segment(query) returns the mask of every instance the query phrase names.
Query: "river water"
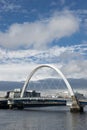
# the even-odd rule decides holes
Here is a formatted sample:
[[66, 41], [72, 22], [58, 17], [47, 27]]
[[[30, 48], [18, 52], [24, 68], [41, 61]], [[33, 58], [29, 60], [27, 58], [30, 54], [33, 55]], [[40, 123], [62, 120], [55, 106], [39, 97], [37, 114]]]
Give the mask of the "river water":
[[39, 108], [33, 108], [22, 110], [0, 110], [0, 130], [86, 130], [87, 128], [87, 108], [85, 108], [84, 113], [70, 113], [69, 108], [59, 106], [61, 107], [55, 107]]

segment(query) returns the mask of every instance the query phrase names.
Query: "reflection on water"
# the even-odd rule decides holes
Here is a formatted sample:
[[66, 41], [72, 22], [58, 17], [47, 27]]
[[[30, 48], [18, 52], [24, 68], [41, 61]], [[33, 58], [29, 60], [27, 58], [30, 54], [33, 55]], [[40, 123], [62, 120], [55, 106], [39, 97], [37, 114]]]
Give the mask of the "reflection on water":
[[0, 130], [86, 130], [87, 126], [87, 109], [85, 109], [85, 112], [81, 114], [82, 113], [71, 113], [69, 112], [69, 108], [63, 107], [50, 107], [46, 108], [39, 108], [35, 109], [33, 108], [25, 110], [19, 111], [21, 110], [0, 110]]

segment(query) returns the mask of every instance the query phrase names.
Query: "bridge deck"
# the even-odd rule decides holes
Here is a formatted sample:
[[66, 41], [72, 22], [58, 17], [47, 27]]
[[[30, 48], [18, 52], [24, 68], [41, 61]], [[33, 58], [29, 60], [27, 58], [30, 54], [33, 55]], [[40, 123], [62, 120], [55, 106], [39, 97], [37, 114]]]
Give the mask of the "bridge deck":
[[[30, 107], [38, 107], [53, 106], [66, 106], [68, 101], [69, 101], [69, 99], [57, 98], [45, 98], [39, 97], [41, 98], [21, 98], [7, 99], [0, 99], [0, 108], [9, 108], [9, 105], [13, 105], [13, 107], [21, 107], [22, 105], [23, 108]], [[80, 105], [83, 106], [87, 105], [87, 99], [83, 100], [79, 100]]]
[[83, 99], [85, 100], [79, 100], [80, 105], [84, 106], [87, 105], [87, 99]]
[[24, 108], [29, 107], [40, 107], [53, 106], [61, 106], [59, 105], [64, 106], [66, 105], [66, 100], [60, 99], [58, 99], [54, 98], [56, 99], [48, 98], [22, 98], [20, 99], [15, 99], [13, 100], [14, 104], [14, 107], [18, 106], [17, 107], [20, 105], [23, 105]]

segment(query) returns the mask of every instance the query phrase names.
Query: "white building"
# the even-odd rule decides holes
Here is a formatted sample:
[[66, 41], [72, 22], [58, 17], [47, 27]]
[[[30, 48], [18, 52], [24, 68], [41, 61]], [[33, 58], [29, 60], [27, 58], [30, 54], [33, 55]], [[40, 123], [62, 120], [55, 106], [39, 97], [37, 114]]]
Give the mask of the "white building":
[[[24, 97], [40, 97], [40, 93], [35, 91], [36, 90], [29, 91], [31, 90], [27, 90], [24, 94]], [[14, 89], [14, 90], [9, 92], [9, 98], [19, 98], [21, 93], [21, 89]]]

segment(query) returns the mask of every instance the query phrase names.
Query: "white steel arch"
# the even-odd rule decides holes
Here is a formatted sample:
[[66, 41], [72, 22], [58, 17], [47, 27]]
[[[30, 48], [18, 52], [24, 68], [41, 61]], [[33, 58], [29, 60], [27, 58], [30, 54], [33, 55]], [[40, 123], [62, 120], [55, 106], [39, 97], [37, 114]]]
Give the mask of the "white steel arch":
[[30, 74], [25, 82], [23, 87], [21, 93], [20, 97], [22, 98], [24, 95], [24, 93], [27, 87], [29, 82], [33, 75], [37, 70], [41, 68], [46, 67], [50, 68], [54, 70], [61, 76], [65, 83], [72, 98], [73, 95], [74, 97], [74, 93], [72, 88], [68, 81], [63, 74], [59, 69], [52, 65], [43, 64], [45, 65], [40, 65], [33, 70]]

